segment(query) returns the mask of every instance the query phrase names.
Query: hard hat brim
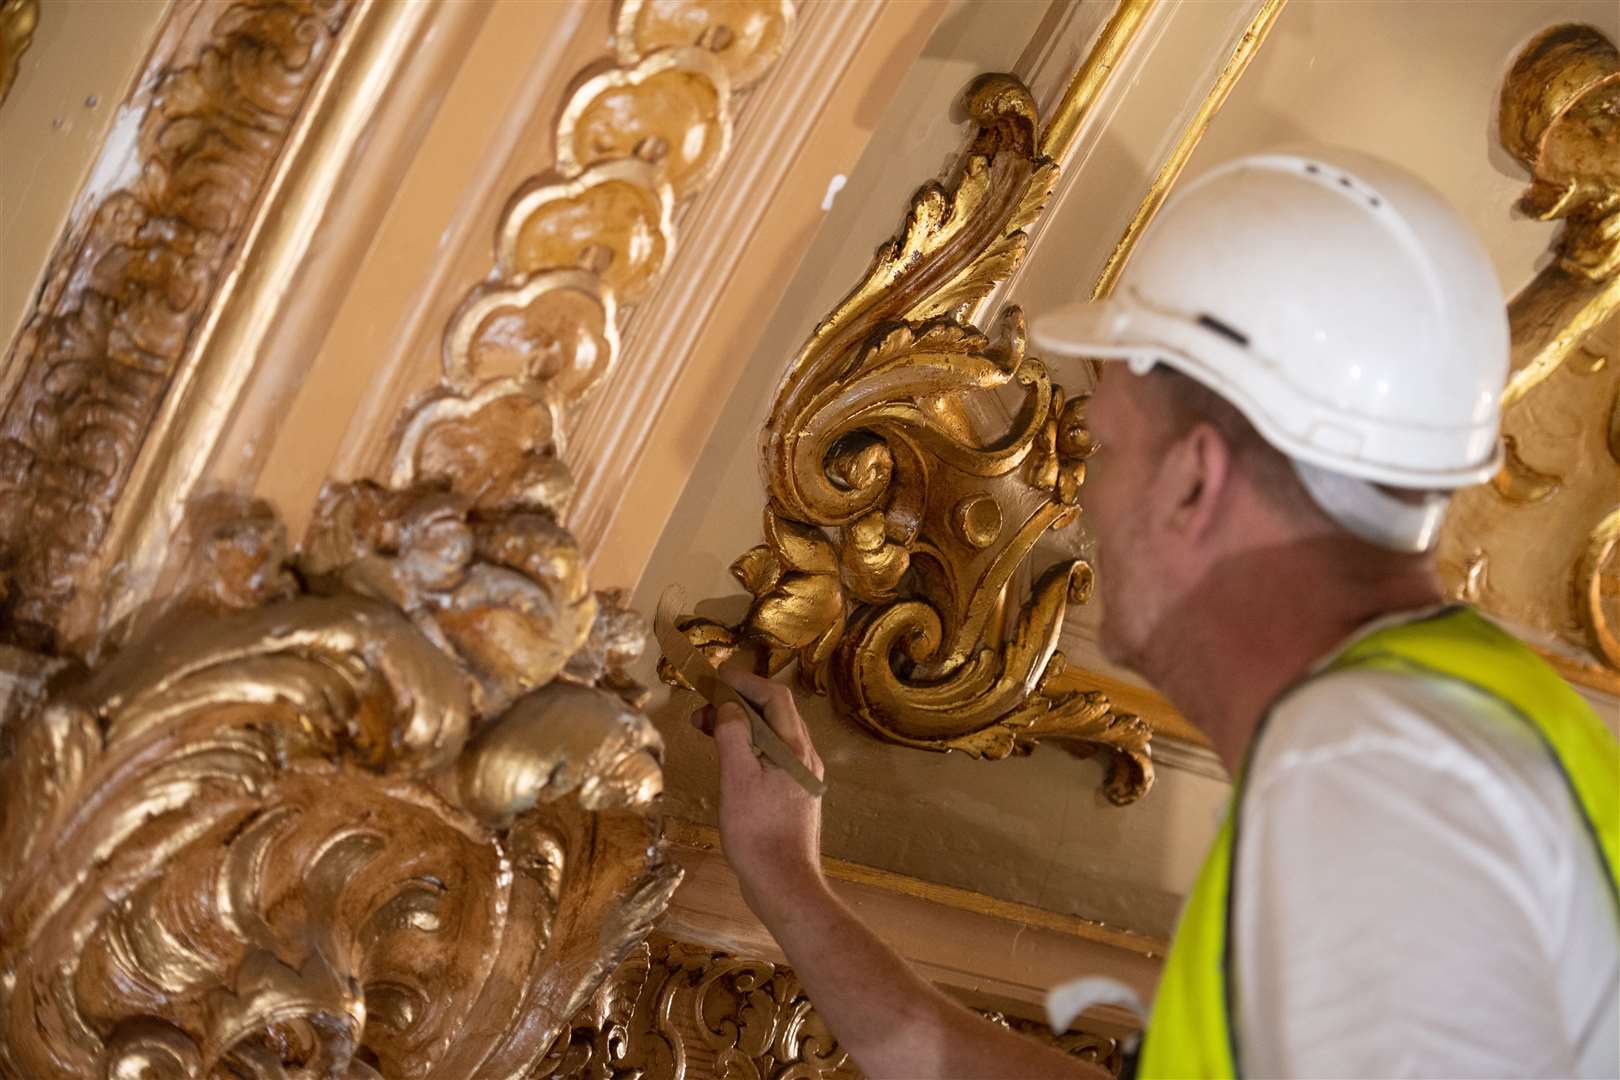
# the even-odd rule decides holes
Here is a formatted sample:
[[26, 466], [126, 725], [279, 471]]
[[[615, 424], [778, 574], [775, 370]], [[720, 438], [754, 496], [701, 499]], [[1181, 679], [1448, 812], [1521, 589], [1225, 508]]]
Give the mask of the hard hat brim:
[[1131, 320], [1124, 306], [1105, 300], [1064, 305], [1034, 319], [1029, 328], [1031, 343], [1043, 354], [1068, 358], [1126, 359], [1151, 349], [1147, 342], [1131, 342], [1126, 336]]
[[[1029, 336], [1038, 354], [1073, 359], [1125, 360], [1139, 374], [1161, 362], [1211, 388], [1238, 409], [1273, 447], [1291, 457], [1325, 469], [1392, 486], [1424, 490], [1453, 490], [1486, 481], [1500, 468], [1503, 455], [1495, 427], [1474, 433], [1481, 454], [1478, 461], [1423, 469], [1378, 461], [1375, 454], [1323, 448], [1296, 430], [1327, 404], [1272, 380], [1267, 401], [1222, 374], [1249, 365], [1267, 365], [1240, 336], [1231, 338], [1188, 317], [1160, 311], [1118, 296], [1108, 300], [1066, 304], [1031, 320]], [[1426, 439], [1430, 433], [1377, 424], [1368, 419], [1368, 427], [1384, 427], [1389, 438]]]

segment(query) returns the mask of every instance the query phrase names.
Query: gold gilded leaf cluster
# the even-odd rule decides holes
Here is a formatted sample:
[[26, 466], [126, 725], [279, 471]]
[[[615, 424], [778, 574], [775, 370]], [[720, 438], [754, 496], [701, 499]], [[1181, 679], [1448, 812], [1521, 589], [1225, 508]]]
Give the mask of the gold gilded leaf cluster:
[[[136, 179], [100, 199], [82, 229], [52, 262], [39, 305], [5, 363], [20, 373], [0, 415], [0, 557], [13, 586], [0, 617], [6, 640], [32, 648], [74, 647], [95, 631], [95, 557], [136, 455], [172, 383], [194, 327], [203, 319], [237, 241], [310, 88], [324, 69], [351, 8], [350, 0], [257, 0], [203, 13], [213, 25], [194, 62], [163, 72], [139, 128]], [[2, 12], [8, 27], [30, 6], [7, 0]]]
[[576, 546], [542, 506], [484, 507], [439, 486], [395, 491], [364, 483], [329, 489], [302, 553], [289, 560], [282, 526], [261, 504], [215, 498], [194, 516], [189, 577], [175, 606], [143, 636], [92, 672], [58, 676], [36, 702], [8, 717], [0, 768], [0, 1074], [36, 1077], [524, 1076], [663, 909], [680, 874], [657, 847], [661, 743], [623, 669], [640, 646], [640, 627], [611, 595], [601, 604], [587, 590]]
[[1594, 27], [1566, 24], [1549, 28], [1530, 42], [1516, 59], [1500, 91], [1500, 127], [1503, 146], [1529, 171], [1531, 183], [1519, 206], [1534, 218], [1564, 220], [1551, 261], [1509, 304], [1513, 372], [1503, 399], [1505, 464], [1492, 483], [1458, 493], [1442, 537], [1441, 556], [1455, 593], [1538, 633], [1573, 660], [1564, 669], [1575, 678], [1620, 692], [1620, 285], [1620, 51]]
[[[1151, 786], [1150, 729], [1138, 716], [1116, 713], [1102, 693], [1051, 689], [1066, 660], [1055, 650], [1065, 608], [1088, 597], [1092, 570], [1080, 560], [1061, 563], [1042, 575], [1020, 607], [1010, 593], [1040, 536], [1074, 521], [1092, 442], [1085, 429], [1084, 398], [1068, 396], [1026, 352], [1023, 314], [1008, 305], [987, 334], [966, 320], [1023, 258], [1028, 225], [1039, 215], [1057, 177], [1057, 165], [1038, 153], [1036, 111], [1027, 89], [1010, 75], [987, 75], [972, 84], [964, 102], [977, 130], [948, 184], [928, 183], [915, 194], [899, 234], [880, 248], [866, 276], [817, 327], [786, 374], [761, 437], [762, 467], [771, 498], [764, 517], [765, 543], [739, 557], [732, 570], [754, 598], [748, 617], [737, 628], [693, 618], [682, 625], [696, 645], [721, 656], [746, 643], [762, 649], [764, 668], [773, 673], [797, 659], [801, 679], [887, 742], [999, 758], [1046, 738], [1110, 754], [1109, 797], [1124, 804]], [[1009, 429], [986, 434], [975, 429], [968, 407], [973, 396], [1000, 392], [1020, 399]]]
[[527, 181], [508, 201], [497, 231], [492, 274], [467, 294], [446, 331], [442, 350], [443, 385], [409, 417], [390, 475], [396, 483], [409, 483], [429, 458], [466, 457], [458, 447], [468, 430], [501, 426], [511, 437], [486, 443], [492, 455], [467, 464], [497, 487], [529, 484], [559, 489], [561, 412], [599, 386], [615, 366], [627, 306], [643, 298], [662, 276], [675, 252], [674, 208], [710, 181], [729, 149], [737, 89], [763, 75], [784, 51], [795, 13], [790, 0], [628, 0], [619, 6], [613, 45], [617, 63], [581, 74], [557, 122], [555, 167]]
[[[722, 1077], [755, 1080], [856, 1080], [863, 1075], [831, 1035], [791, 968], [762, 959], [741, 957], [656, 936], [636, 949], [606, 982], [548, 1054], [535, 1077], [604, 1079], [628, 1076], [666, 1077], [676, 1080]], [[994, 1022], [1118, 1074], [1122, 1058], [1114, 1039], [1078, 1030], [1054, 1037], [1044, 1026], [995, 1014], [984, 1014]]]

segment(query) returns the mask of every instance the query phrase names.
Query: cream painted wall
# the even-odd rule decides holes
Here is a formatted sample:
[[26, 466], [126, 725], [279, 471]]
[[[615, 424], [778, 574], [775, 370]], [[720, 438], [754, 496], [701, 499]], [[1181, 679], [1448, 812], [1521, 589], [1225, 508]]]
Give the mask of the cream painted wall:
[[[21, 58], [17, 79], [0, 110], [0, 341], [10, 343], [32, 305], [45, 265], [103, 144], [123, 114], [120, 107], [142, 69], [168, 5], [168, 0], [45, 0], [33, 42]], [[139, 109], [134, 109], [117, 131], [133, 140]]]
[[1190, 179], [1221, 162], [1263, 146], [1301, 139], [1334, 143], [1397, 160], [1420, 174], [1448, 197], [1479, 232], [1493, 259], [1505, 294], [1512, 295], [1539, 270], [1559, 225], [1524, 218], [1512, 207], [1527, 185], [1522, 167], [1501, 149], [1496, 128], [1499, 86], [1518, 51], [1535, 33], [1563, 21], [1589, 23], [1620, 42], [1620, 4], [1602, 0], [1307, 0], [1290, 4], [1273, 37], [1242, 80], [1191, 161], [1185, 178]]
[[[1505, 293], [1510, 295], [1534, 275], [1558, 226], [1525, 219], [1512, 208], [1525, 185], [1522, 170], [1499, 146], [1494, 126], [1502, 77], [1521, 46], [1538, 30], [1563, 21], [1589, 22], [1620, 41], [1620, 5], [1603, 0], [1291, 0], [1194, 154], [1182, 178], [1183, 184], [1231, 157], [1286, 142], [1311, 141], [1338, 144], [1397, 160], [1426, 178], [1451, 199], [1478, 230], [1493, 258]], [[1100, 173], [1095, 195], [1064, 200], [1040, 233], [1014, 299], [1033, 312], [1089, 290], [1120, 234], [1121, 191], [1120, 175], [1135, 181], [1149, 177], [1179, 130], [1180, 86], [1208, 85], [1211, 70], [1198, 60], [1200, 36], [1227, 32], [1241, 0], [1204, 0], [1182, 7], [1149, 62], [1151, 76], [1139, 84], [1116, 115], [1104, 147], [1087, 167]], [[1176, 76], [1177, 70], [1196, 74], [1195, 80]]]

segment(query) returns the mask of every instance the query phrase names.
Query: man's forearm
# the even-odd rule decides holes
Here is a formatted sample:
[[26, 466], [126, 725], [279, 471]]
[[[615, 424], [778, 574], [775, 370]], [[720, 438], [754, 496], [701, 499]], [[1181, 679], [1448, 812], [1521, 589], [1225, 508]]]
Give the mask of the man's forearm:
[[751, 902], [786, 954], [822, 1018], [863, 1071], [870, 1077], [944, 1078], [1045, 1077], [1107, 1077], [1107, 1072], [999, 1027], [954, 1002], [920, 976], [864, 924], [832, 893], [821, 876], [807, 874], [804, 879], [767, 897], [752, 897]]

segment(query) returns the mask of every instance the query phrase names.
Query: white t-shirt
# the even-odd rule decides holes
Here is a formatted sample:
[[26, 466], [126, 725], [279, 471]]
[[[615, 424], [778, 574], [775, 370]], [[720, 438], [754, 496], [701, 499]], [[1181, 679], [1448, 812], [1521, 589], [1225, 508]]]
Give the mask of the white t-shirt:
[[[1620, 1077], [1620, 937], [1612, 891], [1578, 807], [1549, 751], [1527, 724], [1496, 699], [1461, 684], [1390, 672], [1354, 669], [1320, 676], [1284, 698], [1273, 711], [1249, 770], [1231, 896], [1241, 1070], [1249, 1077]], [[1355, 637], [1415, 615], [1369, 623]]]

